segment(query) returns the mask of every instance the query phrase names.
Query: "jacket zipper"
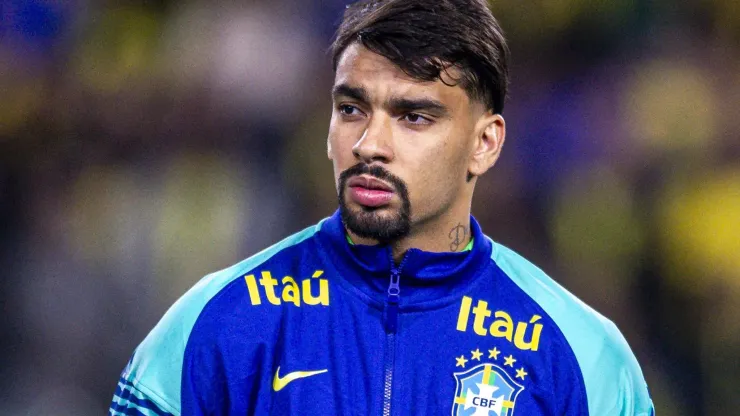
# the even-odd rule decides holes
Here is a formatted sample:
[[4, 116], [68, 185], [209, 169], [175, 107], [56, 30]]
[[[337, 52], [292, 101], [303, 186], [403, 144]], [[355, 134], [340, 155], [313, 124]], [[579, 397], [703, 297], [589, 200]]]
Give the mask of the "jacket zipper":
[[394, 368], [397, 326], [398, 324], [398, 307], [400, 299], [400, 279], [401, 271], [406, 260], [406, 255], [397, 268], [391, 253], [391, 268], [390, 283], [388, 288], [385, 309], [385, 321], [384, 323], [386, 335], [385, 344], [384, 369], [383, 410], [383, 416], [391, 416], [391, 410], [392, 388]]

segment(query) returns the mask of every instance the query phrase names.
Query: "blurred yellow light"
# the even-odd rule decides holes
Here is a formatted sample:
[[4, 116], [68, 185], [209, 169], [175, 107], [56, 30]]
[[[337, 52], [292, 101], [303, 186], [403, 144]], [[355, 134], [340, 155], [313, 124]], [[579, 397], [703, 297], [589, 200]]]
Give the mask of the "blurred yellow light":
[[78, 77], [86, 84], [93, 89], [105, 92], [116, 92], [128, 84], [133, 76], [143, 74], [154, 69], [157, 42], [159, 38], [160, 23], [153, 15], [142, 8], [128, 7], [106, 11], [91, 29], [91, 33], [76, 55]]
[[669, 275], [687, 288], [702, 291], [716, 283], [727, 284], [740, 288], [740, 169], [735, 168], [710, 175], [702, 179], [698, 178], [688, 186], [675, 186], [660, 204], [663, 209], [660, 220], [662, 245], [669, 263]]
[[716, 97], [705, 75], [698, 69], [677, 62], [665, 61], [656, 61], [636, 70], [636, 76], [626, 90], [623, 115], [623, 122], [635, 142], [642, 147], [660, 151], [675, 149], [706, 149], [716, 135], [717, 128]]

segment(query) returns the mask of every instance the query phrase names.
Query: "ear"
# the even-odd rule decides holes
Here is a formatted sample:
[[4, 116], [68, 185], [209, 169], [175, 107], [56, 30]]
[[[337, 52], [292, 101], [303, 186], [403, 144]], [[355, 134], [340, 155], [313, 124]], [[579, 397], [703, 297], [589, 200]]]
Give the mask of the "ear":
[[499, 114], [493, 114], [492, 111], [488, 111], [481, 116], [476, 126], [476, 136], [468, 170], [469, 176], [476, 177], [482, 175], [495, 164], [498, 159], [504, 143], [506, 130], [504, 118]]

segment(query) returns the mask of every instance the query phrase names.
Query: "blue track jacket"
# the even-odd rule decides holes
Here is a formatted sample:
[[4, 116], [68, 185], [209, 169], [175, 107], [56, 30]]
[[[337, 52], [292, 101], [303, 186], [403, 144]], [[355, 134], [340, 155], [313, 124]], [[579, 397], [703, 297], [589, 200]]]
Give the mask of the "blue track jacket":
[[388, 246], [349, 245], [340, 217], [336, 214], [226, 270], [206, 276], [176, 302], [139, 346], [121, 375], [110, 409], [110, 415], [473, 415], [477, 416], [588, 415], [652, 415], [654, 411], [643, 376], [633, 353], [615, 325], [587, 306], [519, 255], [483, 235], [477, 222], [471, 217], [472, 251], [457, 253], [430, 253], [411, 248], [399, 264], [394, 264]]

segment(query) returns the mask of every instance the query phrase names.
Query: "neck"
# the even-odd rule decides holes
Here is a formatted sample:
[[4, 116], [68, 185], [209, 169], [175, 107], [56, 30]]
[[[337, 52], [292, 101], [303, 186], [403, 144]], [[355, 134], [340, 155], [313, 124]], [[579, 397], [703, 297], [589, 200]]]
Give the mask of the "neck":
[[[470, 218], [470, 209], [455, 215], [444, 215], [412, 224], [411, 231], [407, 236], [389, 243], [392, 249], [394, 260], [399, 263], [408, 250], [414, 248], [429, 252], [453, 252], [462, 251], [470, 241], [471, 237]], [[375, 245], [379, 243], [377, 240], [360, 237], [346, 229], [353, 242], [364, 245]]]

